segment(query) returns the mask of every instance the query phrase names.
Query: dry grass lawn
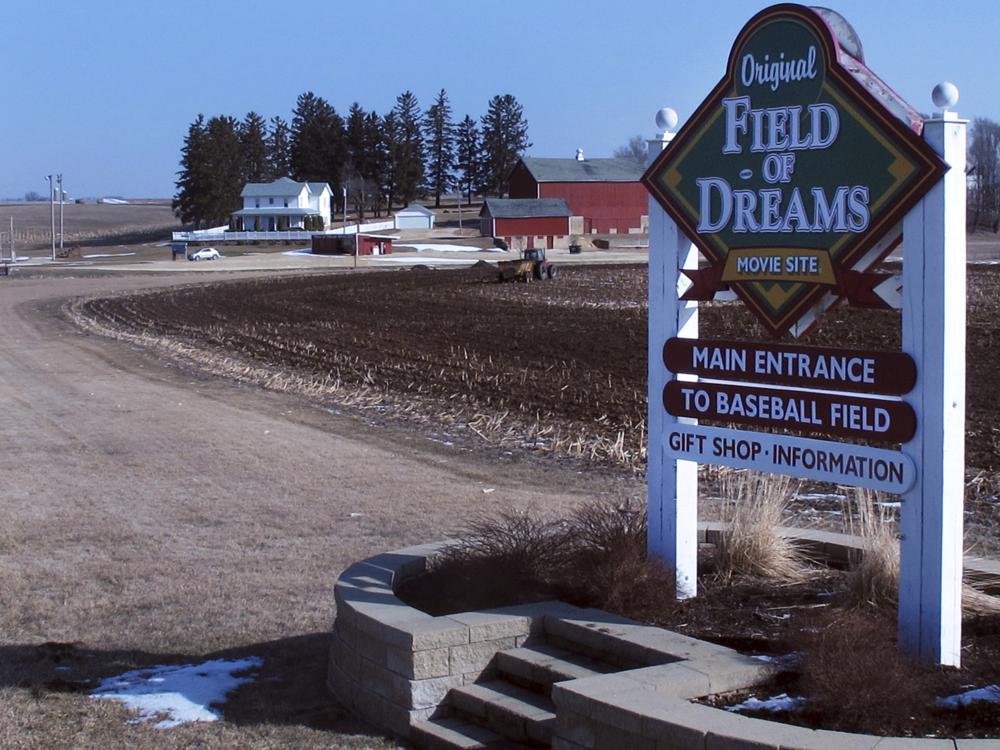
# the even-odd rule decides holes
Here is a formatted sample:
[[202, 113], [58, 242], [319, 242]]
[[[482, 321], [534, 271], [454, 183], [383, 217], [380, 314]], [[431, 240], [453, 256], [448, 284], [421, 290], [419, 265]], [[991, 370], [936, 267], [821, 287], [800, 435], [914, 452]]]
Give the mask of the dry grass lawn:
[[[630, 480], [580, 476], [567, 469], [500, 456], [486, 457], [383, 426], [375, 412], [358, 418], [334, 414], [296, 398], [222, 381], [161, 364], [126, 345], [82, 333], [61, 318], [62, 297], [177, 282], [164, 277], [3, 278], [0, 308], [5, 330], [0, 342], [0, 484], [3, 488], [3, 523], [0, 527], [0, 748], [381, 748], [397, 746], [335, 707], [324, 687], [328, 633], [334, 616], [333, 581], [348, 564], [370, 554], [447, 535], [477, 512], [535, 504], [567, 509], [584, 500], [642, 490]], [[98, 679], [142, 666], [252, 655], [265, 660], [259, 679], [239, 689], [222, 709], [224, 721], [162, 730], [129, 722], [129, 713], [113, 702], [89, 699], [84, 691]]]

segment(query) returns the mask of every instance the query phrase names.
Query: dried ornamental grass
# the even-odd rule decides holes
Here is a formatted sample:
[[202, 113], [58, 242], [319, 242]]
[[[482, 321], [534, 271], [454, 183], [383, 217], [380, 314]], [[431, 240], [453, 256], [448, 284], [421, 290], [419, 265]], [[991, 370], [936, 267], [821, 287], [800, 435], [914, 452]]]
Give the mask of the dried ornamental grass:
[[[848, 599], [853, 606], [893, 611], [897, 606], [900, 571], [900, 550], [899, 539], [886, 496], [882, 493], [862, 488], [852, 488], [848, 496], [848, 532], [862, 539], [862, 549], [853, 562], [848, 582]], [[990, 595], [967, 580], [962, 586], [962, 608], [965, 615], [1000, 614], [1000, 598]]]
[[716, 549], [716, 574], [723, 579], [744, 575], [793, 580], [801, 578], [805, 569], [805, 560], [793, 541], [783, 534], [781, 528], [783, 517], [792, 496], [792, 480], [787, 477], [744, 471], [727, 471], [720, 476], [720, 490], [723, 498], [722, 519], [725, 524]]
[[879, 609], [895, 607], [898, 595], [900, 556], [898, 537], [884, 501], [884, 494], [862, 488], [851, 488], [847, 496], [848, 533], [858, 537], [862, 540], [861, 552], [853, 562], [848, 581], [848, 597], [852, 605]]

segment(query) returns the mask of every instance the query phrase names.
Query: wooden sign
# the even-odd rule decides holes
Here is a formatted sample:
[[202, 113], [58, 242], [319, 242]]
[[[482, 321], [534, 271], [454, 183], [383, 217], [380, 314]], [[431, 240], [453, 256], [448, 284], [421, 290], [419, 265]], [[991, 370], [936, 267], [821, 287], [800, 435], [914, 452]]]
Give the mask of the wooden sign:
[[911, 392], [916, 382], [916, 368], [911, 356], [898, 352], [880, 352], [704, 339], [686, 339], [674, 337], [667, 340], [663, 353], [664, 362], [670, 371], [720, 379], [876, 394], [901, 395]]
[[783, 435], [766, 434], [699, 425], [675, 424], [666, 431], [663, 439], [666, 453], [671, 458], [774, 473], [826, 482], [856, 486], [898, 494], [905, 492], [914, 484], [916, 477], [913, 461], [905, 454], [898, 451]]
[[[782, 4], [761, 11], [748, 22], [732, 46], [724, 76], [676, 136], [659, 135], [643, 182], [649, 190], [648, 552], [674, 571], [678, 599], [697, 595], [698, 464], [710, 463], [900, 493], [899, 645], [923, 662], [957, 666], [961, 663], [965, 381], [966, 123], [952, 111], [958, 92], [952, 84], [939, 84], [931, 97], [940, 111], [929, 117], [919, 114], [866, 66], [859, 37], [844, 18], [829, 9]], [[806, 334], [835, 302], [886, 307], [902, 305], [902, 355], [698, 340], [698, 302], [732, 289], [774, 337]], [[899, 451], [777, 434], [692, 424], [692, 417], [737, 417], [736, 395], [744, 417], [753, 408], [772, 425], [809, 420], [817, 428], [841, 427], [900, 438], [909, 433], [910, 409], [915, 429]], [[875, 268], [903, 240], [903, 275], [895, 280]], [[913, 49], [914, 59], [933, 63], [935, 51]], [[896, 398], [863, 398], [864, 393], [906, 397], [904, 410]]]
[[916, 419], [912, 406], [897, 400], [864, 398], [838, 394], [792, 389], [776, 389], [720, 383], [673, 381], [664, 388], [663, 400], [666, 410], [674, 416], [750, 425], [760, 428], [777, 428], [900, 444], [912, 439], [916, 429]]
[[746, 25], [733, 45], [724, 77], [643, 176], [645, 186], [708, 260], [709, 269], [683, 271], [693, 283], [682, 299], [712, 299], [718, 290], [732, 289], [775, 337], [786, 333], [830, 291], [856, 304], [886, 306], [875, 290], [887, 277], [872, 270], [893, 247], [871, 258], [868, 251], [900, 222], [906, 211], [939, 180], [948, 167], [920, 137], [922, 119], [865, 67], [858, 48], [847, 49], [833, 34], [821, 11], [787, 3], [763, 10]]

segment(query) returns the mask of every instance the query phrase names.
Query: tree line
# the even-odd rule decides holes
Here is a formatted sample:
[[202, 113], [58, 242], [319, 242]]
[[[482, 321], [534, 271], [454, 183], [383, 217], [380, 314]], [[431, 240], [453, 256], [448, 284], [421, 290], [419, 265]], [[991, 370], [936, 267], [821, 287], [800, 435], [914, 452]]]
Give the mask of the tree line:
[[1000, 229], [1000, 123], [987, 118], [974, 118], [969, 149], [970, 174], [967, 211], [971, 229], [986, 228], [996, 232]]
[[346, 186], [349, 204], [361, 220], [423, 196], [433, 196], [435, 208], [440, 206], [441, 196], [458, 189], [470, 202], [473, 193], [503, 195], [507, 176], [522, 153], [531, 146], [523, 108], [511, 94], [491, 97], [485, 114], [477, 120], [467, 115], [456, 123], [444, 88], [424, 112], [411, 91], [400, 93], [392, 110], [383, 115], [354, 103], [343, 117], [324, 99], [308, 91], [298, 97], [290, 124], [278, 115], [267, 120], [252, 110], [241, 120], [223, 114], [209, 119], [199, 114], [184, 137], [173, 208], [182, 222], [212, 226], [228, 223], [231, 212], [241, 207], [240, 193], [246, 182], [268, 182], [286, 175], [298, 181], [329, 182], [337, 202]]

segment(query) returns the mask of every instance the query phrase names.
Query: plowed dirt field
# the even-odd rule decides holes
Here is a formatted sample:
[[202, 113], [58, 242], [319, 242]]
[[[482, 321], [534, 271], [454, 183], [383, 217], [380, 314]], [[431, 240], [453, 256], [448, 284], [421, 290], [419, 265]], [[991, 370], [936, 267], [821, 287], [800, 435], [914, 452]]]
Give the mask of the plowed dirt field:
[[[209, 354], [210, 364], [289, 387], [303, 387], [373, 403], [399, 414], [420, 414], [534, 448], [640, 467], [644, 458], [646, 402], [646, 269], [642, 266], [564, 268], [557, 281], [526, 284], [486, 283], [493, 271], [414, 271], [263, 279], [194, 286], [142, 295], [90, 301], [84, 312], [115, 327], [167, 339]], [[992, 472], [1000, 466], [997, 387], [1000, 358], [1000, 273], [995, 267], [969, 269], [968, 465]], [[899, 313], [840, 307], [828, 313], [811, 343], [873, 348], [899, 348]], [[712, 304], [701, 307], [701, 335], [722, 338], [767, 338], [740, 305]]]

